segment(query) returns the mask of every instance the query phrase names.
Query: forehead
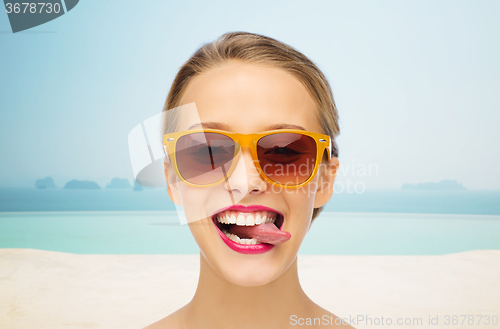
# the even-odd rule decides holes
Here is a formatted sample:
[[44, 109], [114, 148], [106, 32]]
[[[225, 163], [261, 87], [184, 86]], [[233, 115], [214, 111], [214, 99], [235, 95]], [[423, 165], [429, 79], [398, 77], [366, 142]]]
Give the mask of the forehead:
[[188, 115], [181, 116], [178, 127], [183, 130], [194, 124], [201, 122], [218, 122], [236, 132], [249, 133], [267, 130], [269, 126], [288, 125], [294, 125], [303, 127], [309, 131], [320, 132], [320, 127], [317, 121], [317, 105], [301, 82], [283, 69], [272, 67], [238, 62], [234, 61], [215, 68], [195, 77], [188, 85], [183, 95], [182, 104], [195, 103], [199, 117]]

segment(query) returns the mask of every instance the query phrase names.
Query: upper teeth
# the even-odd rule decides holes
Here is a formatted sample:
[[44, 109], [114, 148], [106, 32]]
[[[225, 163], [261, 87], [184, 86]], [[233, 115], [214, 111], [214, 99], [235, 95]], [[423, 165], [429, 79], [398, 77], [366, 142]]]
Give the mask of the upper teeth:
[[273, 223], [275, 222], [277, 215], [276, 213], [272, 212], [263, 211], [248, 213], [229, 211], [225, 211], [217, 214], [217, 218], [218, 222], [226, 224], [235, 224], [239, 226], [250, 226], [268, 223], [272, 222]]

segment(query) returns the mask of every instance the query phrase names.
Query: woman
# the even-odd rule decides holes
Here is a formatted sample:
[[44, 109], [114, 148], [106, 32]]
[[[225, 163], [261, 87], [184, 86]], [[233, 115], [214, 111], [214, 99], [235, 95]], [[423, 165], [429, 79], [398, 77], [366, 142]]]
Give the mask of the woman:
[[[335, 138], [339, 133], [337, 112], [329, 84], [319, 69], [304, 55], [287, 45], [266, 36], [242, 32], [224, 34], [217, 41], [202, 46], [180, 69], [171, 87], [164, 109], [167, 119], [164, 142], [166, 152], [165, 169], [169, 195], [175, 203], [183, 206], [190, 229], [200, 249], [200, 274], [198, 286], [192, 301], [177, 311], [146, 328], [288, 328], [312, 318], [316, 326], [332, 325], [336, 327], [351, 328], [307, 297], [299, 283], [297, 268], [297, 252], [312, 222], [332, 195], [338, 162]], [[195, 105], [196, 112], [183, 111], [174, 119], [172, 109]]]

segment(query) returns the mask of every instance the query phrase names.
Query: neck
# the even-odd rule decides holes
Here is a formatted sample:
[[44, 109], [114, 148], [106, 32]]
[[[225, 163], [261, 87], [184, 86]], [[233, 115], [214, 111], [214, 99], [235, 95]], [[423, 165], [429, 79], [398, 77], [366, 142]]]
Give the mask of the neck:
[[249, 287], [238, 286], [228, 281], [215, 272], [203, 255], [200, 254], [200, 275], [197, 290], [192, 300], [186, 307], [187, 314], [186, 321], [190, 327], [199, 328], [251, 328], [288, 327], [290, 323], [290, 316], [304, 314], [311, 306], [312, 302], [305, 294], [300, 286], [297, 269], [297, 258], [285, 272], [273, 281], [263, 286]]

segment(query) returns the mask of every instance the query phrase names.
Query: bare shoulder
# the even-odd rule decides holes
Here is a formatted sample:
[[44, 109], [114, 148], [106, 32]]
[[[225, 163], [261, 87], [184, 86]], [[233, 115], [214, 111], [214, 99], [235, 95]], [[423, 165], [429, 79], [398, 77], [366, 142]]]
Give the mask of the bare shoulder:
[[184, 324], [183, 319], [184, 307], [156, 322], [151, 324], [144, 328], [142, 329], [166, 329], [164, 328], [179, 329], [187, 327]]
[[[328, 328], [356, 329], [350, 325], [334, 314], [318, 305], [313, 302], [314, 305], [311, 310], [311, 315], [312, 313], [314, 319], [319, 319], [319, 323], [318, 321], [317, 324], [319, 324], [318, 328], [323, 328], [326, 324]], [[316, 322], [312, 321], [313, 325], [316, 325]]]

